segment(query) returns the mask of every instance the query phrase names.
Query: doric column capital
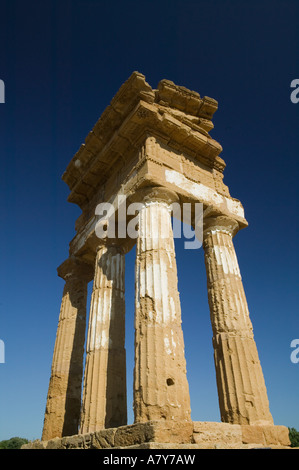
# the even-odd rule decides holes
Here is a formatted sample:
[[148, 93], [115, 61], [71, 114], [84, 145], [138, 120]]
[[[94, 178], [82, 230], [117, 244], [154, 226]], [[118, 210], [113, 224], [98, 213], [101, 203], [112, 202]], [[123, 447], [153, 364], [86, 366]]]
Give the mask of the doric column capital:
[[[135, 243], [135, 240], [131, 240], [129, 237], [121, 238], [118, 235], [118, 225], [119, 221], [117, 217], [110, 220], [107, 218], [103, 218], [96, 224], [99, 224], [100, 230], [95, 230], [88, 240], [88, 245], [90, 252], [95, 257], [97, 252], [104, 247], [110, 248], [114, 247], [121, 254], [125, 254], [129, 252], [132, 248]], [[114, 230], [112, 230], [112, 235], [107, 230], [110, 223], [114, 224]], [[121, 223], [126, 223], [126, 221], [122, 221]]]
[[106, 237], [102, 239], [99, 239], [99, 242], [95, 249], [96, 254], [101, 250], [104, 248], [109, 249], [110, 252], [114, 254], [126, 254], [128, 250], [127, 248], [127, 244], [125, 239], [120, 242], [118, 238], [112, 238]]
[[203, 235], [204, 239], [212, 232], [217, 232], [221, 231], [222, 232], [227, 233], [233, 237], [237, 233], [239, 229], [239, 225], [237, 221], [227, 216], [222, 215], [206, 216], [206, 218], [204, 214], [203, 225]]
[[94, 267], [84, 262], [76, 257], [72, 255], [64, 261], [57, 269], [58, 276], [64, 279], [65, 281], [70, 278], [77, 278], [82, 280], [86, 280], [88, 282], [93, 279]]
[[175, 192], [168, 189], [162, 186], [152, 186], [150, 187], [145, 187], [138, 190], [135, 194], [133, 202], [140, 202], [146, 204], [154, 202], [162, 202], [168, 205], [170, 205], [175, 202], [179, 202], [179, 197]]

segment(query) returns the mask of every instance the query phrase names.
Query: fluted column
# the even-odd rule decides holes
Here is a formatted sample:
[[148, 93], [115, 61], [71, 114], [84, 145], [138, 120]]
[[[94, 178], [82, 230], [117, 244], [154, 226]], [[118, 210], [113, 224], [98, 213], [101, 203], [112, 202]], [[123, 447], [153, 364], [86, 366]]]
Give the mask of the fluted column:
[[190, 404], [189, 389], [186, 374], [186, 365], [184, 353], [184, 343], [181, 325], [181, 312], [179, 295], [177, 283], [177, 272], [174, 243], [171, 222], [171, 215], [170, 204], [177, 198], [174, 194], [160, 188], [152, 188], [144, 197], [144, 205], [139, 214], [139, 235], [137, 240], [136, 269], [135, 326], [135, 359], [134, 382], [134, 406], [135, 422], [164, 419], [190, 420]]
[[83, 369], [83, 359], [86, 323], [86, 310], [87, 286], [90, 274], [90, 270], [88, 266], [71, 257], [58, 268], [58, 274], [65, 279], [65, 283], [58, 325], [48, 392], [42, 439], [47, 440], [58, 437], [77, 434], [81, 407], [81, 393]]
[[269, 404], [262, 370], [254, 337], [245, 294], [232, 238], [238, 229], [238, 224], [229, 218], [220, 216], [204, 219], [204, 239], [203, 243], [207, 276], [208, 296], [213, 333], [214, 358], [215, 362], [219, 402], [222, 421], [235, 424], [273, 424], [273, 420], [269, 410]]
[[83, 400], [81, 422], [81, 433], [93, 432], [100, 429], [119, 426], [127, 423], [126, 386], [125, 326], [125, 299], [124, 294], [125, 256], [119, 247], [106, 245], [98, 248], [96, 256], [94, 281], [91, 302], [86, 353], [86, 360], [83, 395]]

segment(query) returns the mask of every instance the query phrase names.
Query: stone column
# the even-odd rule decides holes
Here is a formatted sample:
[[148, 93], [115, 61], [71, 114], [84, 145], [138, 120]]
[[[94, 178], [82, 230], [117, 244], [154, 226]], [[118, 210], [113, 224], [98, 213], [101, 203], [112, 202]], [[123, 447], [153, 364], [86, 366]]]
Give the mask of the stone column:
[[90, 274], [90, 269], [85, 263], [81, 263], [74, 258], [69, 258], [58, 269], [58, 274], [65, 279], [65, 284], [61, 306], [51, 372], [42, 437], [42, 440], [48, 440], [53, 438], [77, 434], [81, 407], [81, 393], [83, 369], [83, 360], [86, 324], [86, 310], [87, 286]]
[[91, 301], [86, 354], [86, 359], [81, 422], [81, 433], [93, 432], [105, 428], [115, 427], [127, 424], [126, 383], [125, 327], [125, 299], [124, 294], [125, 256], [119, 247], [106, 245], [98, 248], [96, 256], [94, 281]]
[[237, 259], [232, 239], [238, 229], [238, 223], [226, 217], [219, 216], [204, 219], [203, 247], [205, 254], [205, 261], [207, 276], [208, 298], [209, 302], [213, 334], [214, 355], [219, 402], [222, 421], [234, 424], [273, 424], [273, 420], [269, 410], [269, 406], [263, 374], [259, 359], [251, 322]]
[[150, 420], [190, 420], [190, 404], [189, 389], [187, 381], [183, 334], [181, 326], [181, 312], [179, 295], [177, 283], [177, 271], [174, 244], [171, 221], [171, 211], [170, 204], [178, 199], [176, 195], [161, 188], [151, 188], [145, 194], [143, 200], [144, 204], [139, 214], [139, 235], [137, 241], [136, 266], [135, 331], [134, 407], [135, 422], [142, 422]]

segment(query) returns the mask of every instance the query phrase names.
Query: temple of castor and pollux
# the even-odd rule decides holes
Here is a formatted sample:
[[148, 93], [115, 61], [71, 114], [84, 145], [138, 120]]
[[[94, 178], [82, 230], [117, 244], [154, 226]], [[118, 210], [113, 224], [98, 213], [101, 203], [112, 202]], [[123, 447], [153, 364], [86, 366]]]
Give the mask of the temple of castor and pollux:
[[[58, 274], [65, 282], [58, 325], [42, 435], [42, 439], [23, 447], [48, 448], [125, 448], [135, 449], [288, 447], [290, 443], [286, 426], [274, 425], [270, 411], [266, 388], [233, 242], [235, 234], [247, 225], [242, 204], [230, 195], [228, 187], [223, 183], [224, 160], [219, 156], [223, 147], [208, 134], [213, 127], [212, 118], [218, 106], [217, 101], [163, 79], [153, 90], [141, 73], [134, 72], [118, 91], [70, 162], [62, 178], [71, 190], [67, 201], [77, 204], [83, 210], [75, 225], [76, 233], [69, 245], [69, 257], [58, 267]], [[192, 421], [186, 367], [172, 223], [171, 205], [175, 203], [202, 203], [202, 238], [207, 278], [207, 289], [213, 335], [214, 356], [221, 422]], [[126, 361], [125, 342], [125, 254], [136, 245], [135, 286], [135, 358], [133, 396], [134, 424], [127, 425]], [[96, 206], [107, 201], [114, 206], [116, 220], [118, 216], [116, 203], [121, 195], [128, 202], [141, 201], [142, 207], [138, 213], [138, 238], [98, 236]], [[87, 285], [93, 281], [88, 326], [86, 322]], [[83, 364], [86, 325], [87, 335], [85, 368]], [[191, 226], [197, 224], [193, 213]]]

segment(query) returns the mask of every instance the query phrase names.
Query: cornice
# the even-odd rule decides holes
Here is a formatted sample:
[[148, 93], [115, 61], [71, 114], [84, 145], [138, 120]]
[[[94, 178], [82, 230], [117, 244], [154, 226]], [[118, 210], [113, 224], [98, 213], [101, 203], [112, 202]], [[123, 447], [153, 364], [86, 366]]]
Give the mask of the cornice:
[[158, 90], [153, 90], [145, 80], [145, 76], [135, 71], [118, 91], [70, 162], [62, 178], [68, 185], [70, 190], [69, 201], [78, 204], [81, 208], [90, 200], [96, 189], [107, 180], [113, 166], [121, 160], [124, 164], [139, 150], [145, 135], [157, 135], [171, 148], [181, 148], [186, 152], [190, 151], [196, 159], [210, 168], [223, 172], [226, 163], [219, 156], [222, 150], [221, 145], [209, 136], [208, 132], [213, 126], [211, 119], [218, 106], [217, 101], [207, 97], [201, 98], [198, 93], [176, 85], [172, 81], [162, 80], [158, 85]]

